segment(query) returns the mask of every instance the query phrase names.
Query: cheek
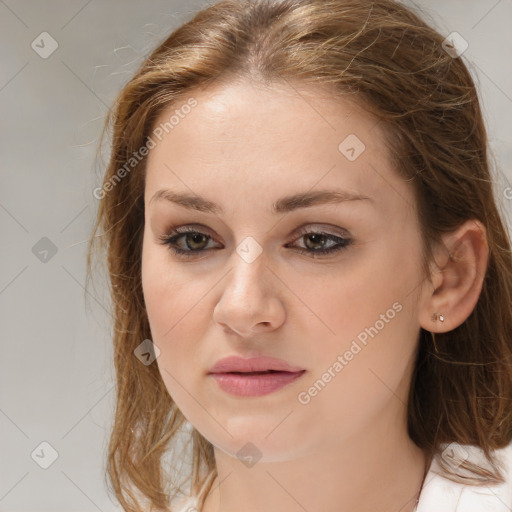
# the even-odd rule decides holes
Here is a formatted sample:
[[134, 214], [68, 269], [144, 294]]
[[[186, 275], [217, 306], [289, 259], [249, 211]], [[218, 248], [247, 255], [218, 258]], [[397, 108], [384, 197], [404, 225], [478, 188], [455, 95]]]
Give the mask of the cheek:
[[345, 275], [340, 275], [325, 286], [311, 307], [330, 329], [323, 328], [321, 350], [314, 350], [312, 366], [316, 370], [304, 385], [305, 392], [311, 386], [321, 390], [311, 402], [319, 414], [328, 414], [337, 424], [349, 415], [352, 419], [351, 425], [360, 425], [369, 420], [391, 400], [405, 400], [404, 380], [412, 368], [417, 342], [418, 328], [413, 290], [421, 280], [421, 271], [418, 260], [410, 250], [407, 261], [402, 261], [401, 253], [395, 248], [383, 246], [381, 250], [375, 252], [360, 266], [355, 266]]
[[194, 280], [186, 277], [186, 273], [177, 271], [160, 248], [147, 247], [143, 248], [142, 266], [142, 285], [149, 324], [153, 341], [160, 351], [157, 363], [163, 378], [171, 395], [177, 392], [177, 382], [182, 382], [183, 378], [190, 379], [187, 375], [194, 375], [190, 368], [197, 368], [198, 345], [193, 341], [202, 339], [204, 328], [204, 319], [208, 318], [205, 310], [204, 287], [198, 279]]
[[194, 279], [185, 272], [177, 268], [176, 264], [171, 261], [165, 248], [155, 245], [150, 242], [145, 241], [143, 245], [141, 274], [143, 293], [152, 335], [155, 341], [165, 344], [182, 330], [183, 326], [189, 324], [191, 319], [195, 314], [195, 307], [200, 301], [203, 292], [200, 280]]
[[[301, 397], [301, 405], [310, 397], [309, 404], [298, 407], [304, 407], [303, 412], [311, 417], [321, 417], [338, 429], [341, 435], [349, 437], [356, 434], [360, 429], [378, 419], [389, 408], [399, 412], [403, 410], [402, 405], [407, 399], [407, 380], [414, 361], [415, 341], [409, 312], [403, 304], [389, 308], [385, 300], [383, 306], [366, 310], [366, 318], [347, 318], [337, 324], [340, 335], [336, 337], [325, 337], [322, 349], [312, 365], [314, 369], [301, 388], [307, 395]], [[310, 426], [303, 425], [304, 432]], [[386, 320], [379, 318], [381, 312]]]
[[199, 299], [202, 295], [193, 291], [187, 282], [177, 282], [170, 272], [166, 276], [157, 271], [153, 272], [158, 266], [152, 266], [148, 257], [146, 267], [143, 271], [143, 287], [152, 339], [160, 352], [156, 362], [167, 392], [184, 416], [194, 425], [201, 425], [204, 420], [197, 405], [197, 401], [203, 402], [198, 392], [203, 369], [200, 359], [200, 348], [197, 341], [204, 338], [204, 319], [208, 317], [203, 304]]
[[[414, 271], [404, 268], [399, 273], [392, 257], [376, 253], [365, 259], [364, 265], [356, 265], [331, 276], [316, 291], [315, 295], [308, 295], [303, 299], [309, 309], [315, 312], [316, 316], [320, 321], [315, 322], [314, 329], [322, 329], [323, 346], [330, 347], [329, 354], [337, 353], [345, 347], [348, 349], [351, 340], [358, 337], [364, 342], [367, 330], [376, 324], [379, 331], [389, 331], [391, 325], [401, 321], [397, 310], [405, 307], [404, 301], [409, 291], [409, 284], [414, 278]], [[384, 321], [380, 318], [384, 314]]]

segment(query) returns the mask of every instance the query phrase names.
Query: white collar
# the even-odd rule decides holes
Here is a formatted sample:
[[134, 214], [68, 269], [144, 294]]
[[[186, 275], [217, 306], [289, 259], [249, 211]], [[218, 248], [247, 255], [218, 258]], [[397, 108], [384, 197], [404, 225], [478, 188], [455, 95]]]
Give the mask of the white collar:
[[[512, 508], [512, 443], [506, 447], [496, 451], [495, 454], [502, 460], [505, 480], [503, 484], [491, 486], [476, 486], [454, 482], [442, 476], [438, 460], [439, 454], [434, 459], [425, 480], [416, 512], [510, 512]], [[476, 462], [483, 461], [482, 451], [478, 448], [473, 446], [463, 445], [470, 455], [472, 461]]]

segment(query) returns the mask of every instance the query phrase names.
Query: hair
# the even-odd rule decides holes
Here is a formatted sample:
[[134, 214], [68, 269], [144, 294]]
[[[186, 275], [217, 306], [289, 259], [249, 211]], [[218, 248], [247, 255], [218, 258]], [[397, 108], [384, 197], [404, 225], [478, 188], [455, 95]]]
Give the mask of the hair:
[[[168, 510], [169, 499], [179, 484], [173, 480], [170, 492], [163, 459], [186, 420], [170, 396], [155, 364], [142, 365], [133, 352], [143, 339], [152, 339], [141, 284], [141, 260], [144, 219], [145, 156], [133, 159], [147, 143], [161, 113], [215, 82], [230, 83], [237, 79], [249, 79], [269, 86], [292, 82], [330, 91], [333, 97], [351, 98], [377, 119], [395, 169], [413, 188], [423, 247], [425, 278], [430, 279], [428, 265], [443, 234], [451, 232], [467, 220], [478, 220], [485, 226], [489, 256], [480, 296], [472, 313], [459, 327], [434, 337], [421, 327], [407, 408], [408, 436], [432, 459], [446, 442], [481, 448], [491, 468], [464, 462], [471, 475], [462, 475], [440, 461], [446, 477], [467, 484], [498, 483], [505, 481], [494, 451], [509, 444], [512, 438], [512, 263], [510, 239], [496, 201], [490, 171], [487, 134], [475, 85], [461, 57], [453, 58], [442, 48], [443, 37], [411, 9], [391, 0], [222, 0], [196, 13], [193, 18], [173, 31], [144, 61], [122, 89], [106, 119], [99, 142], [111, 128], [111, 151], [104, 178], [97, 216], [87, 250], [87, 276], [91, 276], [92, 258], [99, 248], [108, 267], [109, 291], [112, 303], [114, 364], [116, 375], [116, 407], [108, 448], [107, 474], [116, 496], [125, 510], [132, 512], [141, 509], [134, 492], [140, 494], [159, 510]], [[188, 435], [192, 446], [191, 484], [196, 490], [216, 473], [213, 446], [194, 427]], [[432, 341], [441, 349], [433, 352]]]

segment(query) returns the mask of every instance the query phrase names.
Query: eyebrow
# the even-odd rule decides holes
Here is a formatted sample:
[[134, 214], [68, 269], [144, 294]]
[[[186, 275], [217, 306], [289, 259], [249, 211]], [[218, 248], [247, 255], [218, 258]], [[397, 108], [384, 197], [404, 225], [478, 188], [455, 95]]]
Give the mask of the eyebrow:
[[[299, 209], [325, 204], [337, 204], [350, 201], [360, 201], [367, 200], [372, 202], [372, 198], [340, 190], [320, 190], [318, 191], [310, 191], [291, 195], [283, 197], [274, 202], [271, 209], [273, 214], [287, 213]], [[195, 194], [177, 192], [167, 189], [160, 189], [152, 197], [149, 204], [153, 203], [154, 201], [165, 200], [191, 210], [214, 214], [218, 215], [223, 213], [222, 207], [211, 201]]]

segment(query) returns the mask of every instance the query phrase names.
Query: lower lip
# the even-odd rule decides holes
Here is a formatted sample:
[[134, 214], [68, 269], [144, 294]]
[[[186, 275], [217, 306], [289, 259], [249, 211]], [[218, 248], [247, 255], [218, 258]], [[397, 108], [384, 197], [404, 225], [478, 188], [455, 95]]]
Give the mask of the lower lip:
[[278, 372], [254, 374], [230, 373], [216, 373], [210, 374], [217, 382], [221, 389], [228, 393], [238, 396], [262, 396], [278, 390], [301, 377], [306, 370], [298, 372]]

